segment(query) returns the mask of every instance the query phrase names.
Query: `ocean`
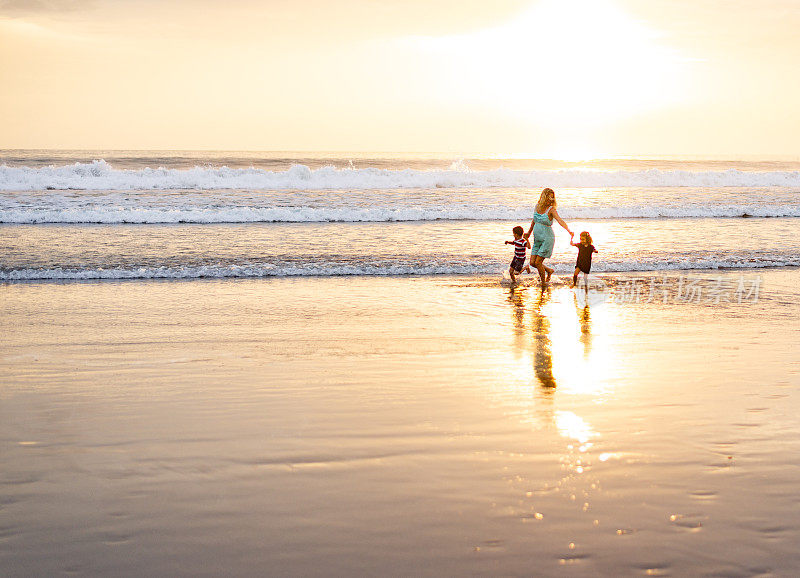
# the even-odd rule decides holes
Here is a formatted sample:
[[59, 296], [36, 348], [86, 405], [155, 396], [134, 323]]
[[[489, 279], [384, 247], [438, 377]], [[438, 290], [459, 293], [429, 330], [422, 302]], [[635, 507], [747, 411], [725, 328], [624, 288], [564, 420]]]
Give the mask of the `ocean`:
[[[179, 278], [237, 278], [362, 275], [499, 275], [511, 259], [511, 251], [505, 244], [514, 225], [528, 226], [542, 187], [556, 189], [559, 212], [575, 232], [589, 230], [599, 251], [592, 270], [601, 272], [797, 267], [800, 260], [800, 160], [606, 159], [576, 162], [538, 159], [418, 154], [113, 151], [4, 151], [0, 151], [0, 281]], [[566, 233], [556, 225], [557, 242], [551, 263], [559, 273], [570, 273], [576, 256]]]

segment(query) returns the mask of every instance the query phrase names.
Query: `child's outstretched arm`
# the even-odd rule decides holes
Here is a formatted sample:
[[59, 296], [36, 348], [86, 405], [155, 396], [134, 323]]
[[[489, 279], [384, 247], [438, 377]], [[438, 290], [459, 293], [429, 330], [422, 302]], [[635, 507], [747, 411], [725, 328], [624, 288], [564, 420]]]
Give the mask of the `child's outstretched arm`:
[[567, 224], [558, 214], [557, 210], [554, 208], [552, 208], [550, 215], [569, 233], [571, 237], [575, 235], [569, 228]]

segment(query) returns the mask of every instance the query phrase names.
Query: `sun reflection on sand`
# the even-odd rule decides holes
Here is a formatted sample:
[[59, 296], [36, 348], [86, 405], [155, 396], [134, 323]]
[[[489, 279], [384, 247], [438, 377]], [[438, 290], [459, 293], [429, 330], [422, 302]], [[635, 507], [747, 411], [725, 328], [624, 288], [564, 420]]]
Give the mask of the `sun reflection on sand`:
[[[599, 402], [611, 391], [608, 381], [613, 361], [606, 337], [611, 321], [602, 304], [593, 306], [585, 300], [579, 300], [571, 290], [560, 286], [540, 292], [537, 286], [510, 288], [507, 298], [511, 313], [512, 345], [512, 378], [491, 391], [492, 399], [504, 410], [507, 417], [527, 425], [541, 437], [551, 431], [556, 437], [541, 438], [562, 448], [556, 452], [561, 475], [549, 483], [530, 485], [537, 475], [520, 470], [514, 478], [528, 499], [554, 492], [573, 503], [582, 516], [586, 512], [588, 524], [599, 525], [591, 511], [591, 497], [602, 485], [593, 470], [594, 466], [616, 456], [594, 448], [602, 436], [579, 412], [578, 408], [588, 399]], [[543, 521], [546, 515], [540, 499], [532, 506], [535, 510], [518, 512], [524, 522]]]
[[587, 422], [573, 412], [569, 411], [556, 411], [555, 416], [556, 426], [560, 435], [563, 437], [577, 441], [584, 444], [594, 437], [598, 435]]
[[[580, 302], [575, 294], [563, 288], [541, 292], [531, 287], [510, 288], [507, 300], [512, 306], [513, 326], [514, 383], [526, 383], [525, 388], [534, 385], [563, 391], [572, 394], [605, 395], [611, 391], [608, 381], [609, 371], [613, 364], [613, 355], [603, 334], [607, 333], [609, 321], [601, 305], [593, 307], [584, 301]], [[525, 391], [526, 399], [530, 392]]]
[[[525, 287], [509, 289], [508, 303], [512, 305], [513, 325], [513, 353], [515, 360], [512, 370], [516, 378], [495, 391], [494, 395], [502, 399], [502, 405], [513, 408], [510, 412], [540, 428], [552, 426], [564, 437], [583, 443], [597, 435], [585, 421], [571, 410], [557, 409], [554, 397], [556, 390], [571, 394], [604, 394], [608, 389], [604, 382], [604, 371], [608, 366], [605, 348], [601, 342], [596, 350], [592, 332], [592, 312], [589, 306], [579, 307], [576, 300], [564, 299], [570, 292], [566, 290], [529, 291]], [[553, 298], [558, 291], [560, 298]]]

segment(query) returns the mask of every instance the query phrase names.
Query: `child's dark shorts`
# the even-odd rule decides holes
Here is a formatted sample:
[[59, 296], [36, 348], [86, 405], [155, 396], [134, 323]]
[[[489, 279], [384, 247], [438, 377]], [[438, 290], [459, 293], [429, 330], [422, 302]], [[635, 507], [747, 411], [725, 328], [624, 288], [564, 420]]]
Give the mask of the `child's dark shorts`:
[[520, 273], [525, 266], [525, 259], [524, 257], [520, 258], [515, 257], [512, 261], [510, 265], [510, 267], [514, 270]]

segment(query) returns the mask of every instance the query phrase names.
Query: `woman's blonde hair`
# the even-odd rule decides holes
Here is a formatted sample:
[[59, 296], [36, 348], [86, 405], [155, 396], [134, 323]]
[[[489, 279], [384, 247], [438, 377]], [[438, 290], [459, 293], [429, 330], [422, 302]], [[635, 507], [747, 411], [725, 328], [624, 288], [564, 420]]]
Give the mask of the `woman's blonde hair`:
[[591, 245], [593, 241], [591, 236], [588, 231], [584, 231], [580, 233], [580, 238], [582, 242], [585, 239], [588, 245]]
[[[555, 193], [552, 188], [545, 188], [542, 192], [536, 207], [537, 213], [544, 214], [546, 210], [550, 207], [556, 208], [556, 204]], [[552, 200], [550, 199], [552, 194]]]

